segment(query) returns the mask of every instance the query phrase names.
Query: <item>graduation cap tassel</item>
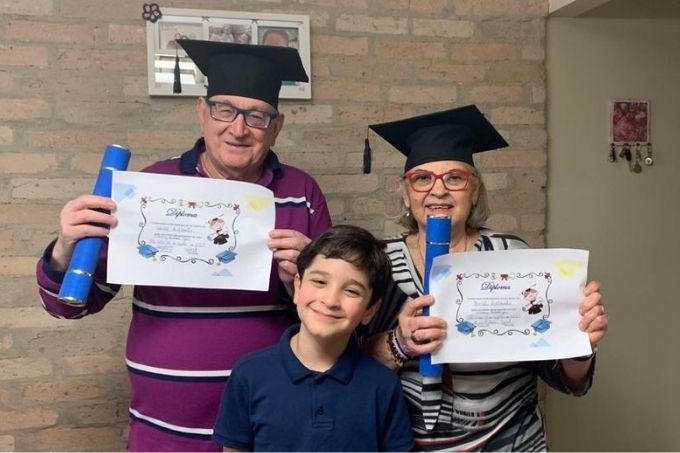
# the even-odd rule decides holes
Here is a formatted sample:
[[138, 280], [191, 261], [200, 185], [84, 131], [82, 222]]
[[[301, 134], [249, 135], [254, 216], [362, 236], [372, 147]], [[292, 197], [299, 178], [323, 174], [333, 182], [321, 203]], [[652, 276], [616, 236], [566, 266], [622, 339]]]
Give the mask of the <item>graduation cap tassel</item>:
[[367, 136], [365, 140], [365, 143], [363, 155], [363, 173], [366, 174], [372, 173], [371, 172], [372, 150], [371, 150], [368, 137], [368, 128], [367, 130]]
[[175, 65], [174, 70], [174, 74], [173, 93], [178, 94], [182, 92], [181, 79], [179, 62], [180, 60], [178, 54], [176, 53]]

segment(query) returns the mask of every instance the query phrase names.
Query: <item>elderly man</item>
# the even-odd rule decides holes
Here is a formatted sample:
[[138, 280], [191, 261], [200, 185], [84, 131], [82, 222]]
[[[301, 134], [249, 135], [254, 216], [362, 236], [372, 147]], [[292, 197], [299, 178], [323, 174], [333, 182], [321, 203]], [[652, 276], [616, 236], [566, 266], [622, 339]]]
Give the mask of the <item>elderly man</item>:
[[[274, 192], [276, 203], [276, 229], [271, 231], [268, 244], [275, 252], [268, 292], [138, 286], [134, 288], [133, 310], [126, 351], [126, 361], [130, 379], [130, 428], [128, 446], [129, 450], [196, 451], [221, 451], [221, 447], [210, 440], [220, 397], [234, 362], [244, 354], [275, 343], [290, 321], [287, 307], [280, 296], [286, 293], [297, 270], [296, 261], [299, 252], [309, 241], [330, 227], [330, 218], [325, 199], [316, 182], [306, 172], [280, 163], [272, 148], [284, 122], [284, 115], [277, 111], [279, 91], [283, 80], [308, 81], [298, 53], [294, 49], [179, 39], [180, 44], [210, 81], [206, 97], [197, 99], [196, 110], [203, 137], [179, 157], [158, 162], [147, 168], [147, 172], [244, 181], [264, 185]], [[120, 287], [106, 284], [106, 246], [102, 253], [91, 292], [84, 308], [63, 305], [56, 297], [76, 241], [87, 236], [106, 236], [108, 228], [116, 224], [116, 217], [101, 211], [111, 211], [116, 207], [112, 199], [83, 194], [66, 204], [61, 212], [58, 238], [47, 247], [37, 266], [39, 292], [46, 310], [53, 316], [74, 319], [100, 311], [116, 294]]]

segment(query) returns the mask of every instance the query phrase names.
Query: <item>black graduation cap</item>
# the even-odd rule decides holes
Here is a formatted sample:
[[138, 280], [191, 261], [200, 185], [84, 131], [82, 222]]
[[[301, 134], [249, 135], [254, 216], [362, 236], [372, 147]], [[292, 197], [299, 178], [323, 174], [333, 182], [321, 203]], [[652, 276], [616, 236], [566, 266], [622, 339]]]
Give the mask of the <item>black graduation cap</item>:
[[[473, 157], [474, 153], [507, 147], [508, 144], [490, 122], [485, 118], [475, 104], [386, 123], [370, 125], [369, 127], [407, 157], [404, 172], [414, 167], [425, 163], [444, 160], [452, 160], [464, 162], [474, 167]], [[366, 147], [370, 150], [366, 141]]]
[[283, 81], [294, 81], [309, 82], [308, 78], [297, 50], [289, 47], [243, 44], [185, 39], [177, 39], [177, 43], [181, 45], [203, 74], [208, 77], [207, 98], [220, 94], [234, 95], [263, 100], [277, 109], [280, 88]]

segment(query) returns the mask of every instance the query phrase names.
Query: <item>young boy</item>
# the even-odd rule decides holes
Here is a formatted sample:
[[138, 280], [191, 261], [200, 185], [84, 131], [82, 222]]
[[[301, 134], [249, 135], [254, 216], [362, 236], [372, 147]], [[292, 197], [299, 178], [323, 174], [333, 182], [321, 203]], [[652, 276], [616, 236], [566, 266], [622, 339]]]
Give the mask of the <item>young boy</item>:
[[223, 395], [213, 437], [229, 451], [408, 451], [413, 444], [410, 424], [400, 383], [395, 373], [371, 358], [361, 354], [353, 332], [360, 323], [367, 323], [376, 312], [390, 275], [390, 262], [384, 251], [385, 244], [363, 228], [351, 226], [335, 226], [302, 249], [297, 261], [298, 271], [294, 281], [294, 302], [302, 324], [292, 326], [285, 332], [277, 345], [245, 356], [234, 367]]

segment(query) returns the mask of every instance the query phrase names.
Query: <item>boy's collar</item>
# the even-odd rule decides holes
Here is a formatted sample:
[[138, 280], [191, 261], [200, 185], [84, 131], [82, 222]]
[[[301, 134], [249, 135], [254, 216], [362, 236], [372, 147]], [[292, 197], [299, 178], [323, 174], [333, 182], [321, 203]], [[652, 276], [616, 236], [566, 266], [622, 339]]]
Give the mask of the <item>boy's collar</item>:
[[290, 346], [290, 340], [295, 334], [299, 332], [300, 324], [296, 324], [288, 328], [282, 336], [278, 346], [283, 365], [290, 379], [294, 383], [298, 383], [306, 378], [322, 374], [330, 377], [344, 384], [348, 384], [353, 375], [356, 365], [361, 353], [359, 347], [358, 342], [354, 336], [351, 336], [347, 347], [334, 365], [325, 373], [321, 373], [310, 370], [303, 365], [293, 352]]

